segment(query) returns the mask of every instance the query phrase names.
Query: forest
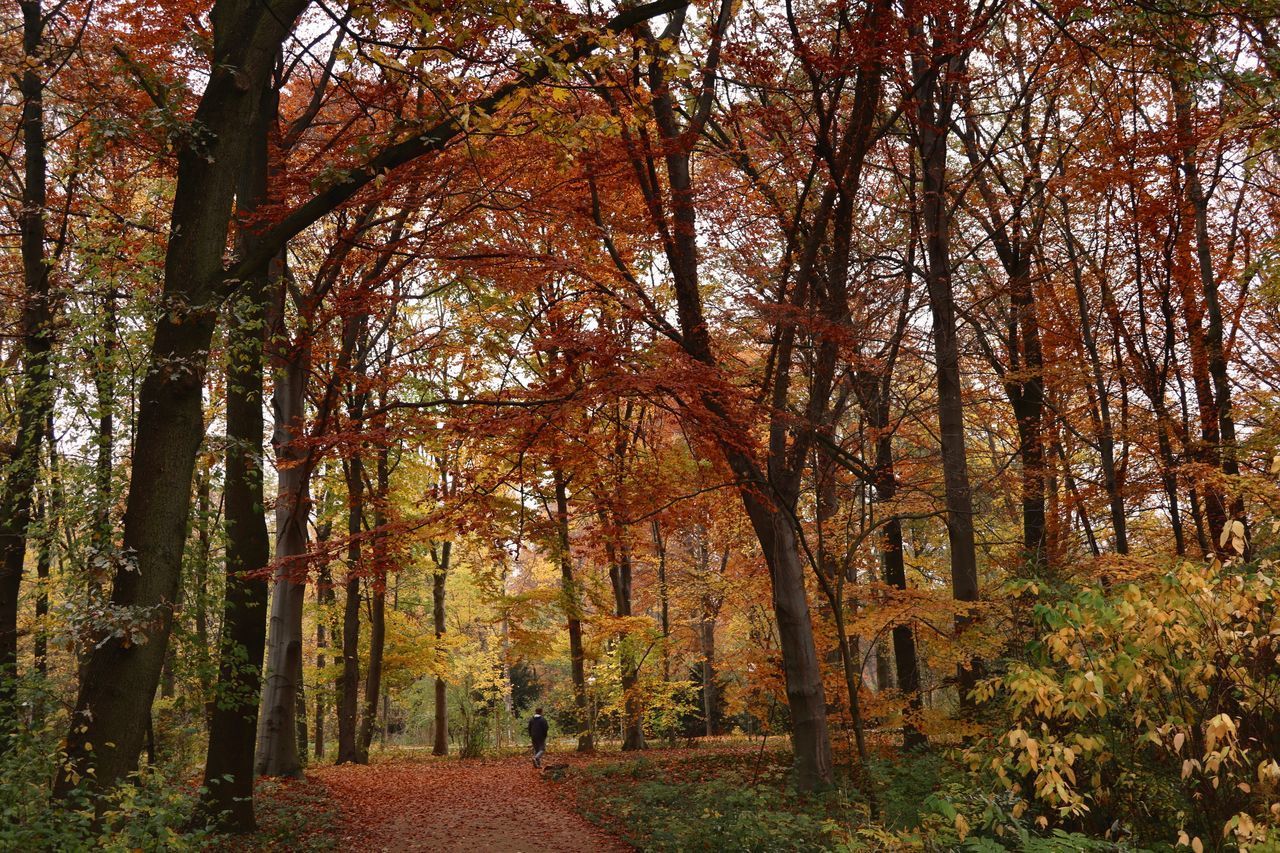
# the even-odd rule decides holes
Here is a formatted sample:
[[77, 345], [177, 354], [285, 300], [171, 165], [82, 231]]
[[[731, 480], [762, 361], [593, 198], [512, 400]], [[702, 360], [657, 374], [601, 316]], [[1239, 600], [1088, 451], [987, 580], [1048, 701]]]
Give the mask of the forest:
[[[1280, 851], [1280, 1], [1239, 0], [15, 0], [0, 13], [0, 850]], [[551, 725], [547, 757], [530, 762], [534, 711]]]

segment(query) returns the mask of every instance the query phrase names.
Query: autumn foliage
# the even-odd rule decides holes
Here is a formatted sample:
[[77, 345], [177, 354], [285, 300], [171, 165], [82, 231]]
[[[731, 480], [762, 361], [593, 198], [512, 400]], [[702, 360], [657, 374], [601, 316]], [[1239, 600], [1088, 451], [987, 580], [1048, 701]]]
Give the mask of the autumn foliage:
[[[629, 840], [663, 849], [721, 848], [716, 832], [771, 849], [1111, 849], [1109, 845], [1271, 850], [1280, 840], [1280, 641], [1277, 557], [1280, 318], [1276, 3], [1221, 3], [654, 0], [646, 3], [23, 0], [0, 11], [0, 362], [0, 847], [202, 845], [206, 833], [257, 829], [256, 778], [312, 775], [346, 805], [347, 841], [386, 845], [434, 815], [424, 800], [383, 826], [387, 790], [458, 801], [512, 784], [528, 715], [540, 705], [552, 721], [554, 753], [710, 749], [557, 771], [599, 803], [575, 806]], [[561, 806], [561, 821], [520, 820], [565, 844], [614, 844]], [[485, 821], [503, 809], [487, 794], [447, 819]], [[290, 799], [267, 794], [268, 831]], [[715, 825], [699, 838], [691, 802]]]

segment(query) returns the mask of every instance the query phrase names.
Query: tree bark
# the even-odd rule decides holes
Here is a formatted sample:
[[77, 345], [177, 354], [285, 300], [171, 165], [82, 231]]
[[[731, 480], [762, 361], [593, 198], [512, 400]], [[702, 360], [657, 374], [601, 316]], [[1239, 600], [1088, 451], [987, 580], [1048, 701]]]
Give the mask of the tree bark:
[[[45, 443], [48, 453], [48, 466], [49, 480], [43, 494], [43, 536], [37, 562], [37, 578], [39, 585], [36, 598], [35, 609], [38, 624], [33, 640], [34, 668], [41, 677], [46, 677], [48, 672], [48, 629], [45, 623], [49, 612], [49, 587], [53, 560], [57, 551], [58, 529], [62, 522], [64, 499], [61, 477], [60, 457], [54, 429], [53, 415], [51, 411], [46, 421]], [[36, 715], [41, 718], [49, 711], [44, 702], [36, 707]], [[61, 564], [66, 562], [65, 548], [64, 553], [57, 555]]]
[[561, 590], [562, 606], [566, 615], [571, 657], [571, 672], [578, 728], [578, 752], [591, 752], [594, 748], [592, 725], [589, 711], [585, 677], [585, 657], [582, 639], [581, 616], [581, 603], [574, 576], [570, 539], [567, 482], [563, 471], [557, 466], [552, 469], [555, 498], [555, 513], [556, 557], [561, 570]]
[[214, 61], [193, 120], [205, 133], [185, 135], [180, 149], [162, 296], [167, 312], [158, 320], [139, 398], [135, 454], [124, 520], [123, 551], [130, 557], [114, 572], [112, 604], [137, 614], [137, 633], [146, 633], [144, 644], [131, 631], [97, 645], [87, 665], [67, 738], [68, 760], [60, 770], [54, 792], [61, 797], [82, 781], [97, 791], [111, 787], [136, 767], [149, 708], [168, 641], [181, 566], [182, 537], [190, 507], [193, 467], [205, 429], [201, 409], [206, 365], [225, 274], [223, 266], [235, 187], [264, 90], [279, 47], [308, 0], [284, 0], [268, 5], [244, 0], [217, 0], [211, 12]]
[[[257, 770], [259, 775], [300, 777], [303, 769], [297, 746], [297, 708], [302, 655], [302, 622], [309, 538], [308, 525], [311, 507], [309, 454], [304, 446], [306, 389], [311, 370], [311, 349], [303, 335], [284, 352], [276, 355], [273, 401], [276, 428], [272, 440], [275, 451], [277, 474], [275, 571], [269, 611], [266, 667], [258, 741]], [[288, 296], [282, 292], [277, 296], [276, 323], [285, 323], [283, 302]]]
[[193, 624], [197, 677], [199, 683], [201, 701], [207, 704], [213, 685], [210, 670], [212, 661], [209, 648], [208, 601], [208, 577], [212, 551], [211, 525], [214, 519], [211, 507], [212, 472], [206, 468], [197, 476], [197, 501], [196, 554], [193, 562], [192, 595]]
[[1044, 368], [1040, 341], [1036, 302], [1027, 247], [1014, 242], [1016, 247], [1010, 269], [1011, 313], [1009, 349], [1011, 369], [1017, 371], [1019, 379], [1005, 382], [1006, 392], [1015, 416], [1019, 438], [1018, 455], [1021, 462], [1021, 496], [1023, 527], [1023, 551], [1028, 573], [1034, 577], [1051, 569], [1051, 560], [1046, 545], [1046, 458], [1043, 434], [1044, 408]]
[[[925, 276], [932, 318], [938, 401], [938, 411], [953, 598], [966, 603], [978, 600], [978, 584], [972, 498], [965, 445], [962, 384], [950, 252], [951, 213], [947, 200], [947, 143], [954, 99], [952, 74], [959, 72], [960, 61], [953, 57], [939, 69], [931, 68], [929, 58], [917, 54], [913, 59], [916, 100], [914, 111], [914, 140], [922, 171], [922, 224], [927, 265]], [[958, 679], [961, 705], [968, 707], [978, 673], [976, 660], [960, 668]], [[957, 634], [961, 634], [969, 620], [963, 617], [956, 620]]]
[[298, 760], [300, 769], [305, 768], [309, 751], [309, 739], [303, 656], [298, 654], [295, 673], [296, 693], [295, 724], [295, 732]]
[[48, 590], [51, 573], [57, 519], [51, 507], [51, 501], [46, 491], [42, 492], [37, 499], [35, 521], [40, 527], [40, 536], [37, 557], [37, 592], [35, 604], [36, 625], [33, 634], [33, 670], [43, 677], [47, 675], [48, 632], [46, 623], [49, 611], [49, 599]]
[[348, 543], [342, 635], [343, 666], [338, 707], [338, 748], [337, 763], [363, 763], [358, 746], [358, 717], [360, 670], [359, 647], [361, 586], [364, 489], [363, 464], [359, 454], [354, 454], [343, 461], [348, 495]]
[[103, 296], [103, 315], [102, 338], [98, 343], [95, 354], [94, 381], [98, 424], [95, 436], [96, 454], [94, 473], [94, 506], [93, 545], [99, 550], [110, 549], [114, 534], [111, 516], [111, 508], [113, 501], [113, 453], [115, 433], [114, 415], [117, 336], [116, 321], [116, 297], [113, 286], [109, 283]]
[[715, 639], [716, 617], [704, 604], [699, 633], [702, 658], [702, 699], [704, 718], [704, 731], [707, 738], [717, 734], [717, 721], [718, 697], [716, 683], [715, 654]]
[[391, 567], [386, 528], [388, 517], [386, 509], [390, 491], [389, 449], [384, 445], [378, 452], [375, 469], [374, 522], [374, 538], [373, 542], [374, 572], [371, 582], [370, 631], [369, 663], [366, 674], [365, 700], [360, 742], [361, 753], [367, 762], [378, 713], [378, 705], [382, 690], [382, 673], [386, 631], [385, 615], [387, 578]]
[[[616, 521], [610, 517], [608, 511], [601, 507], [600, 512], [601, 523], [605, 526], [606, 551], [609, 562], [609, 574], [615, 601], [615, 616], [629, 618], [632, 614], [632, 563], [630, 547]], [[646, 748], [643, 730], [643, 709], [642, 698], [638, 695], [639, 667], [634, 650], [630, 648], [628, 639], [625, 635], [620, 637], [620, 677], [624, 698], [623, 731], [622, 751], [638, 751]]]
[[[451, 560], [452, 542], [446, 541], [440, 544], [438, 557], [434, 542], [432, 546], [432, 558], [435, 565], [432, 588], [433, 602], [433, 617], [437, 654], [442, 656], [445, 652], [442, 640], [446, 632], [446, 583]], [[436, 676], [434, 687], [434, 735], [433, 754], [439, 756], [448, 755], [448, 728], [447, 685], [442, 677]]]
[[[314, 711], [314, 756], [318, 759], [324, 758], [326, 751], [326, 706], [329, 693], [326, 676], [327, 659], [326, 650], [337, 632], [330, 632], [324, 618], [324, 610], [332, 606], [335, 599], [332, 578], [327, 558], [322, 560], [317, 572], [316, 593], [317, 604], [322, 608], [316, 620], [317, 658], [317, 688], [313, 699]], [[332, 524], [327, 520], [317, 531], [317, 542], [322, 544], [328, 540]]]
[[670, 627], [668, 585], [666, 571], [666, 544], [661, 531], [660, 522], [655, 518], [651, 523], [652, 538], [658, 561], [657, 568], [660, 625], [662, 636], [663, 683], [670, 682], [670, 651], [669, 647]]
[[783, 655], [783, 667], [789, 707], [791, 711], [793, 751], [801, 789], [810, 789], [829, 785], [832, 773], [832, 760], [826, 715], [826, 703], [804, 582], [804, 566], [800, 558], [791, 516], [775, 505], [761, 499], [753, 492], [744, 492], [743, 501], [770, 570], [773, 593], [773, 604]]
[[22, 102], [21, 120], [24, 168], [19, 228], [23, 277], [23, 302], [21, 321], [22, 377], [14, 405], [17, 411], [17, 431], [4, 475], [3, 490], [0, 494], [0, 748], [9, 743], [6, 736], [15, 732], [19, 721], [13, 702], [17, 674], [18, 616], [20, 589], [46, 422], [53, 405], [51, 367], [53, 307], [51, 300], [51, 271], [46, 249], [45, 217], [47, 170], [43, 98], [45, 83], [40, 74], [45, 68], [45, 19], [40, 0], [23, 0], [20, 4], [23, 21], [23, 54], [25, 65], [19, 85]]

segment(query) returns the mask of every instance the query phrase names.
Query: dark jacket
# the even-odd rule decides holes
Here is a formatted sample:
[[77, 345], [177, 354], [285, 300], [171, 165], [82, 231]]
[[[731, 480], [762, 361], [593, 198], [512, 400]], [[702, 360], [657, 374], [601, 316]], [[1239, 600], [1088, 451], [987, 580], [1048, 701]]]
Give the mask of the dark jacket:
[[549, 728], [547, 720], [542, 716], [536, 715], [530, 719], [528, 726], [528, 732], [531, 738], [534, 743], [544, 743], [547, 737]]

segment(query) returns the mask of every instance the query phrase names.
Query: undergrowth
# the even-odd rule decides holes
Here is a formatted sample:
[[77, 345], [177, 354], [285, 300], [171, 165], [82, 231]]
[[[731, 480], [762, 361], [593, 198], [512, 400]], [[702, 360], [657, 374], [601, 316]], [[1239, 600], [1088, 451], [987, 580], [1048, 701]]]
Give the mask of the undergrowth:
[[567, 778], [577, 791], [578, 808], [586, 817], [642, 849], [670, 853], [708, 853], [712, 851], [834, 851], [844, 853], [897, 850], [1056, 853], [1091, 851], [1122, 853], [1151, 849], [1057, 830], [1044, 831], [1014, 815], [1005, 796], [976, 784], [975, 778], [942, 751], [926, 750], [874, 759], [870, 768], [879, 807], [877, 820], [859, 789], [846, 776], [834, 789], [811, 795], [795, 791], [786, 753], [767, 753], [762, 759], [745, 752], [645, 756], [576, 767]]

